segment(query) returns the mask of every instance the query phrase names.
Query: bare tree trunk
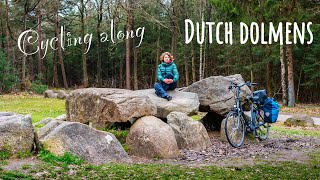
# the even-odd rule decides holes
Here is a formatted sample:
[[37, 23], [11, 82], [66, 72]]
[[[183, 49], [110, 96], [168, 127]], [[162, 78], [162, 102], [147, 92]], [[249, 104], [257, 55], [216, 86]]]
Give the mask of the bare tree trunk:
[[[188, 51], [188, 47], [185, 43], [184, 45], [184, 49], [183, 47], [184, 53], [183, 58], [185, 69], [185, 86], [189, 86], [190, 82], [189, 81], [189, 69], [188, 67], [189, 65], [187, 57]], [[185, 32], [186, 34], [185, 30], [182, 30], [182, 36], [184, 39], [185, 41]], [[185, 15], [185, 19], [187, 19], [188, 18], [186, 14]]]
[[[137, 64], [138, 59], [137, 54], [138, 56], [137, 51], [138, 53], [136, 46], [135, 38], [133, 38], [132, 41], [133, 50], [134, 60], [133, 75], [134, 73], [134, 90], [138, 90], [138, 69]], [[135, 32], [134, 23], [134, 13], [132, 9], [132, 31]]]
[[[6, 26], [6, 49], [7, 58], [9, 61], [10, 57], [10, 35], [9, 30]], [[9, 25], [5, 25], [7, 26]]]
[[138, 61], [137, 63], [138, 59], [138, 51], [136, 47], [133, 48], [134, 58], [134, 90], [138, 90], [138, 72], [137, 68], [138, 69], [137, 65]]
[[[32, 55], [29, 55], [28, 58], [28, 62], [29, 60], [28, 65], [28, 81], [29, 79], [32, 83], [34, 79], [34, 67], [33, 62], [34, 60]], [[27, 45], [27, 48], [29, 52], [32, 52], [32, 46]]]
[[160, 30], [160, 25], [158, 25], [158, 29], [157, 40], [157, 48], [156, 52], [155, 65], [155, 82], [157, 82], [157, 73], [158, 65], [160, 54], [160, 34], [161, 28]]
[[192, 63], [192, 79], [194, 84], [196, 81], [196, 73], [195, 60], [195, 56], [193, 44], [191, 41], [191, 49]]
[[271, 96], [271, 87], [270, 80], [271, 70], [270, 65], [271, 67], [271, 62], [267, 62], [266, 78], [266, 87], [268, 95], [269, 96]]
[[119, 84], [120, 82], [119, 87], [119, 88], [123, 88], [123, 57], [120, 57], [121, 61], [120, 59], [120, 64], [119, 69], [120, 67], [119, 71], [119, 75], [120, 81]]
[[[6, 21], [5, 25], [6, 35], [6, 47], [7, 59], [10, 59], [10, 39], [9, 24], [9, 9], [8, 0], [5, 1], [6, 5]], [[1, 21], [2, 23], [2, 18]]]
[[281, 78], [282, 94], [282, 102], [283, 106], [287, 106], [287, 94], [286, 90], [287, 90], [286, 84], [286, 80], [285, 76], [286, 72], [285, 66], [284, 53], [284, 46], [282, 45], [280, 45], [280, 55], [281, 71]]
[[[41, 47], [42, 37], [41, 26], [42, 12], [41, 5], [39, 5], [37, 13], [38, 13], [37, 19], [38, 21], [38, 25], [37, 29], [39, 37], [38, 44], [38, 46]], [[44, 78], [42, 77], [43, 75], [43, 67], [42, 52], [41, 48], [39, 48], [39, 50], [37, 54], [38, 54], [38, 78]], [[41, 79], [40, 79], [41, 81], [43, 80]]]
[[[130, 80], [131, 76], [130, 69], [130, 39], [128, 38], [125, 40], [126, 44], [126, 89], [131, 89]], [[127, 32], [130, 32], [132, 28], [131, 27], [131, 14], [132, 2], [133, 1], [129, 0], [127, 2], [127, 19], [126, 28]]]
[[13, 59], [12, 58], [13, 66], [16, 67], [17, 67], [17, 63], [16, 56], [15, 48], [13, 45], [12, 49], [13, 47], [12, 52], [12, 57]]
[[[202, 70], [203, 66], [203, 47], [201, 43], [200, 45], [200, 52], [199, 67], [199, 80], [202, 80], [203, 78], [203, 74], [202, 74], [203, 72], [203, 68]], [[201, 22], [203, 22], [204, 18], [204, 12], [203, 1], [201, 0], [201, 13], [200, 11], [201, 17]], [[205, 29], [202, 30], [205, 31]]]
[[[21, 90], [24, 91], [26, 87], [26, 55], [23, 55], [22, 58], [22, 68], [21, 66], [22, 71], [21, 82], [22, 80], [21, 86]], [[27, 3], [26, 1], [25, 7], [25, 11], [23, 20], [24, 22], [24, 30], [26, 30], [26, 20], [27, 12], [26, 5], [27, 7]], [[24, 48], [23, 46], [24, 50], [26, 48], [25, 45], [26, 44], [23, 44]]]
[[202, 44], [200, 44], [200, 50], [199, 65], [199, 80], [202, 80], [203, 79], [202, 70], [203, 65], [202, 54]]
[[[85, 50], [85, 44], [83, 43], [81, 44], [82, 54], [82, 61], [83, 77], [83, 81], [85, 89], [87, 86], [88, 88], [88, 81], [87, 66]], [[84, 15], [85, 17], [84, 11], [85, 9], [84, 0], [81, 0], [81, 37], [83, 41], [84, 39]]]
[[[251, 45], [249, 45], [249, 49], [250, 53], [249, 51], [250, 55], [250, 79], [251, 77], [250, 81], [253, 82], [254, 82], [253, 67], [253, 57]], [[251, 91], [254, 91], [254, 87], [252, 85], [251, 87]]]
[[178, 28], [179, 25], [178, 22], [179, 13], [178, 8], [178, 2], [180, 1], [176, 0], [173, 0], [172, 3], [172, 21], [173, 29], [171, 39], [172, 40], [171, 43], [171, 52], [174, 57], [178, 56], [177, 55], [176, 53], [177, 45]]
[[57, 43], [58, 45], [58, 52], [60, 61], [61, 71], [63, 79], [64, 88], [68, 88], [67, 80], [65, 71], [64, 62], [62, 51], [62, 48], [60, 44], [61, 44], [61, 39], [58, 26], [59, 19], [58, 18], [58, 9], [56, 12], [55, 24], [55, 28], [58, 39]]
[[[3, 19], [0, 19], [0, 25], [1, 29], [0, 33], [1, 31], [0, 37], [6, 36], [4, 35], [7, 34], [3, 31], [6, 31], [3, 29], [6, 29], [6, 22], [4, 26], [3, 24]], [[4, 49], [5, 47], [4, 41], [1, 41], [0, 46], [1, 49]], [[0, 8], [0, 16], [3, 16], [2, 12], [3, 12], [1, 8], [1, 5]]]
[[288, 66], [288, 107], [294, 107], [295, 105], [295, 101], [294, 84], [294, 73], [293, 64], [292, 51], [292, 47], [291, 45], [287, 45], [286, 51]]
[[[207, 29], [205, 37], [205, 54], [204, 52], [205, 56], [204, 60], [203, 75], [204, 77], [208, 77], [209, 75], [208, 76], [210, 65], [209, 67], [210, 62], [208, 58], [209, 58], [210, 47], [209, 42], [208, 34], [209, 30], [208, 31], [209, 27], [207, 27]], [[206, 22], [211, 22], [211, 15], [212, 7], [210, 3], [208, 2], [210, 1], [206, 1], [207, 18]]]
[[299, 94], [301, 81], [302, 73], [303, 68], [300, 69], [299, 78], [297, 90], [296, 98], [296, 102], [299, 102]]
[[[266, 78], [266, 87], [268, 95], [269, 96], [271, 96], [271, 85], [270, 81], [271, 71], [272, 62], [270, 61], [267, 62]], [[267, 47], [268, 51], [268, 55], [267, 55], [269, 58], [272, 52], [269, 45]]]
[[[54, 51], [53, 54], [53, 86], [55, 87], [59, 87], [58, 73], [57, 66], [57, 58], [58, 54], [57, 56], [57, 51]], [[56, 42], [55, 45], [55, 49], [58, 47], [57, 43], [59, 42]], [[54, 37], [57, 37], [57, 32], [56, 34], [55, 32], [56, 36]]]
[[[206, 65], [207, 61], [206, 63], [207, 59], [206, 60], [207, 56], [207, 51], [206, 46], [207, 48], [206, 44], [207, 44], [206, 40], [204, 40], [205, 43], [204, 48], [203, 57], [203, 61], [202, 65], [203, 63], [202, 72], [203, 70], [202, 74], [202, 78], [205, 78], [206, 77], [205, 74]], [[207, 36], [206, 34], [205, 38]], [[207, 35], [207, 32], [206, 33]]]
[[190, 82], [189, 81], [189, 66], [188, 68], [189, 64], [187, 58], [187, 51], [186, 50], [187, 46], [185, 45], [184, 59], [185, 71], [186, 85], [187, 86], [189, 86]]
[[101, 58], [101, 49], [100, 32], [100, 26], [102, 21], [103, 13], [102, 9], [104, 0], [101, 0], [100, 2], [99, 11], [97, 19], [98, 19], [97, 28], [97, 59], [98, 57], [97, 64], [97, 75], [96, 75], [98, 87], [102, 87], [102, 72], [101, 65], [102, 67]]

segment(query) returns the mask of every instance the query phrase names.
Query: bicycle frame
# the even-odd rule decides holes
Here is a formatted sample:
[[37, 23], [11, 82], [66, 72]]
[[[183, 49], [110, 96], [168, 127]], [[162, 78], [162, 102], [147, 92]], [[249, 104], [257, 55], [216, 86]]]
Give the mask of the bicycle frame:
[[[240, 97], [241, 87], [247, 84], [242, 84], [244, 85], [238, 86], [236, 88], [236, 102], [233, 111], [237, 112], [238, 116], [238, 122], [237, 127], [238, 127], [241, 120], [240, 118], [242, 117], [244, 120], [244, 124], [245, 122], [246, 127], [250, 127], [250, 129], [253, 131], [255, 130], [251, 128], [255, 128], [259, 127], [260, 126], [255, 124], [255, 120], [258, 115], [261, 116], [260, 111], [258, 107], [258, 105], [251, 101], [250, 102], [250, 122], [246, 121], [245, 115], [241, 105]], [[254, 126], [252, 127], [251, 127], [250, 126], [251, 123]]]
[[[262, 114], [262, 110], [261, 106], [259, 102], [259, 97], [251, 95], [246, 98], [250, 103], [250, 120], [244, 113], [241, 103], [241, 99], [240, 95], [242, 86], [246, 85], [249, 87], [257, 85], [257, 83], [252, 83], [248, 82], [238, 85], [232, 82], [228, 89], [232, 91], [234, 95], [235, 99], [235, 103], [232, 110], [228, 114], [226, 118], [225, 125], [225, 130], [227, 139], [230, 144], [234, 147], [240, 147], [243, 143], [245, 132], [253, 132], [256, 138], [259, 138], [259, 140], [264, 140], [268, 137], [269, 127], [268, 123], [266, 127], [264, 119], [264, 114]], [[237, 139], [238, 136], [241, 139]], [[230, 124], [232, 126], [229, 126], [229, 122]]]

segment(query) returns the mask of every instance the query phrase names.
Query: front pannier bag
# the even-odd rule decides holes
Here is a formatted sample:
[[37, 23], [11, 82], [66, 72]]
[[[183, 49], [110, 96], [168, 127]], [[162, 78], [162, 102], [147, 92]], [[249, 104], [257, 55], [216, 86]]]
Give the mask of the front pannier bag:
[[268, 97], [265, 101], [263, 106], [264, 116], [264, 121], [270, 123], [275, 123], [277, 121], [280, 109], [280, 107], [278, 103], [272, 98]]

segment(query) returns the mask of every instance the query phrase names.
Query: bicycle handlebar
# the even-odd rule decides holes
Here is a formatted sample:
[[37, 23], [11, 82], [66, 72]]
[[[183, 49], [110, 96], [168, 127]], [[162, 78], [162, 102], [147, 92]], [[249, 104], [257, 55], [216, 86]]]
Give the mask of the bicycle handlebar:
[[240, 88], [245, 85], [247, 85], [249, 87], [253, 86], [253, 87], [258, 85], [258, 83], [252, 83], [249, 81], [245, 82], [247, 83], [242, 83], [238, 85], [237, 83], [231, 82], [230, 81], [230, 86], [227, 88], [230, 90], [233, 88]]

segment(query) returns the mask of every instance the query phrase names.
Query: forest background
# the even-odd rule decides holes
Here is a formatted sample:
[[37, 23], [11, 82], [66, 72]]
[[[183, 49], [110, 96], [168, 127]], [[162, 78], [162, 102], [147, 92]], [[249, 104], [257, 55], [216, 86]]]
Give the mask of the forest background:
[[[152, 88], [156, 80], [156, 72], [160, 54], [166, 50], [173, 54], [180, 73], [179, 87], [184, 87], [209, 76], [241, 74], [244, 79], [259, 83], [261, 87], [266, 88], [269, 95], [275, 97], [285, 105], [294, 106], [296, 102], [309, 103], [320, 103], [320, 0], [256, 0], [252, 1], [230, 0], [64, 0], [0, 0], [0, 93], [22, 91], [44, 87], [70, 88], [89, 87], [99, 87], [137, 89]], [[196, 42], [196, 38], [189, 44], [185, 43], [184, 19], [190, 19], [195, 22], [232, 22], [236, 24], [243, 22], [249, 24], [253, 22], [269, 24], [269, 22], [276, 24], [280, 22], [312, 22], [313, 44], [305, 44], [282, 45], [275, 43], [267, 45], [246, 43], [242, 44], [236, 42], [232, 45], [226, 44], [208, 43], [208, 30], [206, 30], [205, 42], [201, 45]], [[44, 52], [40, 50], [34, 55], [26, 56], [20, 51], [17, 45], [18, 36], [24, 31], [31, 28], [37, 31], [40, 36], [38, 42], [55, 37], [59, 37], [61, 25], [65, 27], [66, 31], [71, 32], [73, 37], [79, 37], [83, 39], [86, 33], [92, 33], [93, 37], [90, 50], [87, 54], [83, 53], [87, 50], [86, 44], [68, 47], [64, 52], [61, 48], [59, 38], [55, 45], [58, 50], [48, 50], [45, 58], [41, 59]], [[144, 37], [140, 46], [136, 47], [139, 42], [138, 37], [121, 41], [101, 43], [100, 32], [106, 32], [109, 36], [111, 19], [114, 23], [114, 31], [134, 31], [139, 27], [145, 27]], [[239, 39], [239, 31], [234, 25], [233, 35], [235, 39]], [[39, 44], [25, 46], [30, 52], [34, 51]]]

